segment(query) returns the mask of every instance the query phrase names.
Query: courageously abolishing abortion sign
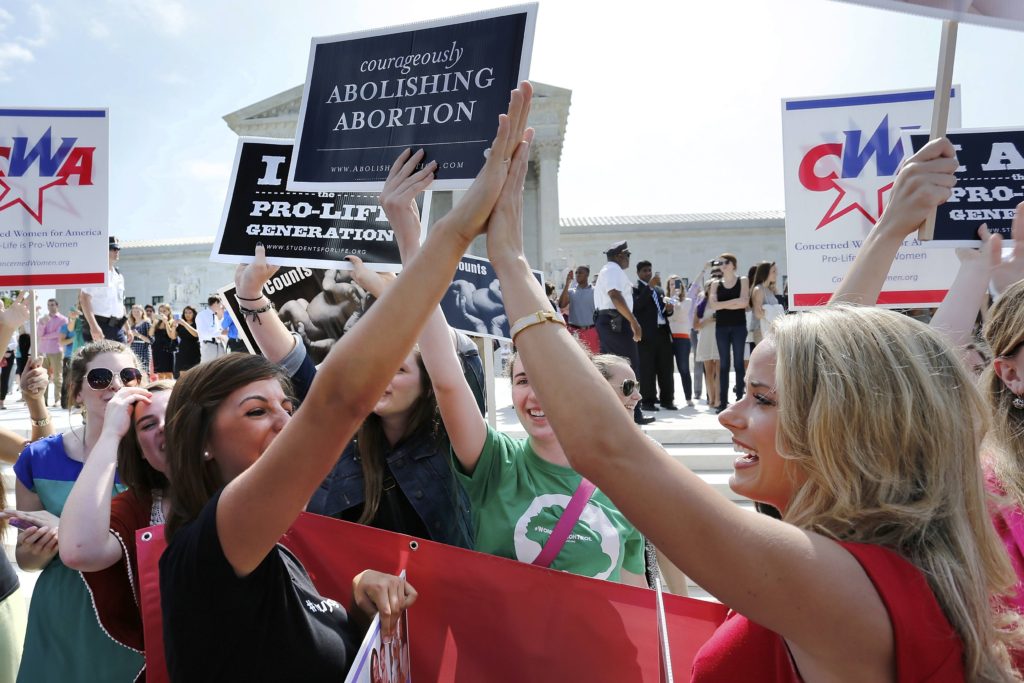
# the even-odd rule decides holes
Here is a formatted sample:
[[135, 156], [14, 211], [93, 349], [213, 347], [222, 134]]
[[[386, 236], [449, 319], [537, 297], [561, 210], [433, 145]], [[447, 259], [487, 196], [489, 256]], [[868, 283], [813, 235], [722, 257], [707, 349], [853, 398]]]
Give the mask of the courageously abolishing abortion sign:
[[[888, 200], [899, 165], [907, 154], [901, 136], [907, 130], [928, 130], [934, 90], [922, 89], [821, 98], [783, 100], [782, 107], [786, 217], [787, 267], [792, 306], [799, 309], [825, 305], [849, 269], [867, 233], [878, 220]], [[884, 307], [936, 306], [941, 302], [959, 267], [953, 250], [924, 249], [915, 237], [907, 237], [898, 254], [877, 302]], [[951, 97], [950, 124], [958, 127], [960, 118], [960, 94], [957, 86]]]
[[[510, 325], [504, 307], [503, 298], [497, 276], [488, 259], [467, 255], [462, 257], [448, 290], [441, 302], [441, 307], [449, 326], [468, 334], [510, 341]], [[539, 271], [533, 271], [536, 278], [543, 284], [543, 274]]]
[[852, 3], [922, 15], [940, 19], [986, 25], [1001, 28], [1024, 30], [1024, 3], [1019, 0], [843, 0]]
[[104, 283], [108, 268], [108, 118], [106, 109], [50, 109], [0, 108], [0, 288], [43, 287], [72, 287]]
[[[1010, 129], [960, 130], [949, 132], [947, 136], [954, 145], [960, 166], [956, 172], [957, 182], [949, 199], [937, 208], [934, 240], [924, 244], [937, 247], [977, 247], [980, 241], [977, 234], [979, 225], [985, 223], [989, 232], [997, 233], [1007, 240], [1011, 238], [1011, 226], [1017, 204], [1024, 200], [1024, 129]], [[927, 143], [929, 136], [924, 133], [908, 133], [906, 145], [916, 151]]]
[[295, 141], [295, 154], [288, 178], [288, 189], [306, 191], [380, 191], [396, 156], [405, 148], [425, 149], [424, 163], [434, 161], [438, 164], [432, 190], [467, 189], [482, 166], [497, 128], [498, 115], [506, 111], [510, 93], [528, 74], [537, 7], [536, 3], [427, 22], [313, 39]]
[[[373, 270], [398, 272], [402, 267], [397, 244], [377, 193], [292, 192], [285, 189], [292, 158], [292, 142], [277, 139], [241, 138], [237, 146], [233, 171], [218, 234], [211, 252], [211, 261], [238, 263], [250, 262], [258, 243], [265, 245], [268, 262], [278, 265], [352, 269], [344, 257], [352, 254], [359, 257]], [[417, 199], [424, 225], [421, 234], [425, 236], [431, 193], [419, 194]]]

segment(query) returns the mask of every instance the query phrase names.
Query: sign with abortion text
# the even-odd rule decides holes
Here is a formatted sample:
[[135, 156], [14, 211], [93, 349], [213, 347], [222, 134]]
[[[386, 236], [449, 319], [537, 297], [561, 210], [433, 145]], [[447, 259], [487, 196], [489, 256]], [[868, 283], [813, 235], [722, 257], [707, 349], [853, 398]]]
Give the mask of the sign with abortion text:
[[421, 23], [313, 39], [295, 141], [296, 154], [288, 178], [288, 189], [311, 191], [380, 191], [395, 158], [406, 148], [425, 149], [424, 162], [438, 162], [432, 190], [466, 189], [482, 166], [497, 128], [499, 114], [506, 112], [510, 93], [528, 74], [537, 7], [536, 3]]
[[50, 109], [0, 108], [0, 288], [45, 287], [74, 287], [104, 283], [108, 267], [108, 115], [105, 109]]
[[[791, 302], [795, 309], [810, 308], [826, 304], [844, 277], [861, 246], [862, 241], [879, 218], [889, 198], [899, 165], [907, 154], [901, 135], [906, 131], [927, 130], [931, 115], [933, 89], [922, 89], [820, 98], [788, 99], [782, 103], [786, 216], [787, 266]], [[889, 308], [937, 306], [941, 302], [959, 266], [953, 250], [924, 249], [914, 235], [904, 241], [886, 281], [877, 304]], [[950, 107], [950, 127], [960, 125], [960, 87], [954, 87]]]
[[[394, 234], [376, 193], [292, 192], [284, 187], [292, 159], [292, 142], [277, 139], [241, 138], [238, 143], [232, 176], [218, 234], [211, 252], [211, 261], [234, 263], [246, 263], [252, 260], [257, 243], [265, 245], [268, 262], [276, 265], [351, 270], [351, 265], [344, 257], [351, 255], [358, 256], [373, 270], [397, 272], [401, 270], [401, 260]], [[417, 198], [422, 219], [421, 240], [425, 237], [431, 193], [425, 192]]]

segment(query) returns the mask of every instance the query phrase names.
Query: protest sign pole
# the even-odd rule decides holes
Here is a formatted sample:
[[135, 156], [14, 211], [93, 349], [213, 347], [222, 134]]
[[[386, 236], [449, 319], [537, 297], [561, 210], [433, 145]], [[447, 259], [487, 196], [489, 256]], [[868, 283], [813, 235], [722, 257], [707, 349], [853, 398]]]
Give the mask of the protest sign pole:
[[38, 321], [36, 317], [36, 298], [34, 289], [29, 289], [29, 324], [30, 346], [29, 359], [36, 358], [37, 346], [37, 329]]
[[482, 343], [484, 354], [484, 366], [487, 404], [487, 420], [491, 427], [496, 429], [496, 419], [497, 405], [495, 393], [494, 350], [493, 340], [489, 338], [482, 338]]
[[[947, 129], [955, 54], [958, 22], [949, 20], [944, 20], [943, 25], [939, 56], [930, 135], [930, 139], [935, 139], [946, 134]], [[933, 210], [919, 230], [918, 236], [921, 241], [933, 240], [936, 216]]]

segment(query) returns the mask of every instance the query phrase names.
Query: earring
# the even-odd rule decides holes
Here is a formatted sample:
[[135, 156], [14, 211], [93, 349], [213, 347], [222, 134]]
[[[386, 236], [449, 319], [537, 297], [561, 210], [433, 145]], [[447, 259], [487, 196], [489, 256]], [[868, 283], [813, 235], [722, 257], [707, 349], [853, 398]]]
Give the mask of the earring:
[[1013, 407], [1019, 410], [1024, 409], [1024, 399], [1020, 396], [1016, 396], [1012, 401]]
[[[212, 458], [211, 454], [207, 451], [203, 451], [202, 459], [207, 461], [211, 459]], [[1024, 403], [1021, 404], [1024, 405]]]

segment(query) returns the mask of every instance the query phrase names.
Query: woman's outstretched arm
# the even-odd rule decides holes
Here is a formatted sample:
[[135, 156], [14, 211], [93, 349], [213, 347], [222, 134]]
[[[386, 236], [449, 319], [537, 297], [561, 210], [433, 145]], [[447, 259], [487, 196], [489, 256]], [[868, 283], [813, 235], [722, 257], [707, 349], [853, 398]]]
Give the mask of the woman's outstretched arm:
[[948, 199], [956, 182], [954, 173], [958, 165], [953, 145], [944, 137], [929, 142], [910, 158], [897, 175], [888, 206], [866, 238], [844, 279], [831, 298], [830, 303], [848, 303], [874, 305], [877, 301], [893, 262], [903, 241], [921, 226], [930, 212]]
[[[524, 328], [515, 340], [535, 391], [573, 467], [600, 487], [635, 526], [688, 575], [729, 606], [786, 638], [801, 666], [831, 672], [851, 672], [862, 680], [886, 680], [892, 671], [893, 635], [884, 606], [858, 562], [834, 541], [779, 521], [744, 511], [718, 493], [644, 436], [634, 425], [606, 380], [600, 375], [562, 325], [543, 323]], [[521, 244], [521, 177], [506, 185], [488, 225], [488, 255], [500, 279], [509, 320], [516, 321], [550, 309], [544, 292], [533, 277]]]
[[[239, 575], [249, 575], [292, 523], [336, 461], [339, 453], [384, 391], [450, 283], [459, 260], [474, 237], [481, 233], [509, 174], [510, 160], [528, 153], [524, 132], [532, 89], [525, 82], [512, 94], [507, 115], [502, 114], [488, 160], [460, 203], [436, 225], [416, 258], [407, 266], [403, 274], [361, 320], [335, 344], [322, 365], [301, 409], [288, 423], [263, 454], [252, 466], [229, 483], [222, 492], [217, 511], [217, 527], [225, 556]], [[419, 181], [433, 175], [434, 165], [409, 176]]]

